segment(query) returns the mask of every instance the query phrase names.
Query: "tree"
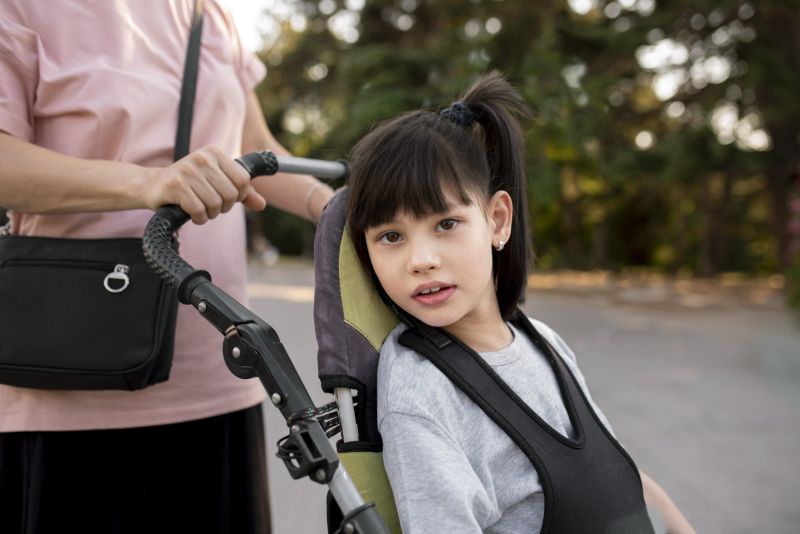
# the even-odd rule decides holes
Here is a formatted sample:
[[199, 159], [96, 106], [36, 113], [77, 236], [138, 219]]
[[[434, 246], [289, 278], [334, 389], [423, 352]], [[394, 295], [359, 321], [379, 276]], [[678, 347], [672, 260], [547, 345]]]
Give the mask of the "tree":
[[800, 10], [797, 1], [738, 1], [572, 0], [568, 1], [481, 0], [364, 0], [362, 7], [353, 0], [292, 1], [296, 19], [282, 22], [282, 34], [276, 45], [261, 53], [271, 72], [260, 93], [271, 125], [292, 150], [303, 155], [339, 158], [377, 121], [420, 106], [434, 109], [448, 104], [478, 74], [494, 67], [506, 73], [536, 112], [527, 128], [532, 219], [540, 267], [603, 268], [620, 269], [637, 265], [711, 275], [721, 270], [772, 272], [790, 265], [788, 192], [797, 160], [800, 77]]

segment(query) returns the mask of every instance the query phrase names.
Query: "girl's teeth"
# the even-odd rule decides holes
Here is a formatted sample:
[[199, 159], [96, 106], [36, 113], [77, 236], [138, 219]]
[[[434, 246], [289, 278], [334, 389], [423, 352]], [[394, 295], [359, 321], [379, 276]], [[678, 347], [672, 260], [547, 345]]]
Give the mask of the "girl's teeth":
[[428, 294], [437, 292], [441, 289], [438, 287], [434, 287], [436, 288], [424, 289], [419, 293], [424, 294]]

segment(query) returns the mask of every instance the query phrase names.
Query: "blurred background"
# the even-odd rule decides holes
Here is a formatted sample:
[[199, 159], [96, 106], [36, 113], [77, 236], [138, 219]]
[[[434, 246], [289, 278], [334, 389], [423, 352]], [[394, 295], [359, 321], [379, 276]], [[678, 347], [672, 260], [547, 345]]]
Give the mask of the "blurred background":
[[[259, 91], [269, 124], [281, 141], [297, 155], [341, 159], [373, 123], [411, 108], [443, 108], [480, 73], [497, 67], [519, 88], [536, 115], [527, 125], [531, 219], [539, 269], [634, 270], [704, 277], [733, 272], [745, 275], [785, 275], [771, 280], [772, 287], [797, 287], [800, 238], [800, 4], [795, 0], [772, 1], [540, 0], [263, 0], [259, 2], [233, 2], [247, 41], [270, 69]], [[266, 211], [264, 228], [270, 241], [284, 254], [309, 254], [313, 229], [276, 212]]]
[[[701, 533], [800, 533], [800, 327], [796, 310], [800, 300], [800, 1], [738, 0], [228, 0], [244, 39], [269, 69], [258, 91], [271, 130], [295, 155], [331, 159], [346, 158], [351, 147], [374, 123], [415, 107], [446, 107], [479, 73], [498, 68], [520, 90], [535, 114], [527, 124], [529, 197], [536, 255], [526, 310], [556, 328], [576, 351], [593, 393], [638, 463], [663, 485]], [[252, 262], [250, 293], [254, 308], [277, 329], [316, 400], [328, 401], [317, 389], [311, 307], [313, 225], [271, 209], [250, 217], [264, 261]], [[273, 462], [270, 475], [276, 533], [322, 532], [324, 491], [312, 483], [290, 481], [282, 466]], [[270, 441], [283, 433], [283, 423], [268, 409]]]

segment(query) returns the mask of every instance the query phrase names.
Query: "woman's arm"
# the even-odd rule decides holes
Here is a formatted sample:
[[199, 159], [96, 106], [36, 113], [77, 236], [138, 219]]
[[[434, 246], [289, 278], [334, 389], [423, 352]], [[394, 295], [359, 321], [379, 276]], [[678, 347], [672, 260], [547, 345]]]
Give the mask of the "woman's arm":
[[[273, 175], [261, 177], [253, 181], [257, 191], [269, 200], [270, 204], [283, 210], [316, 222], [328, 201], [333, 194], [333, 189], [311, 176], [281, 173]], [[291, 155], [274, 137], [266, 124], [257, 95], [251, 89], [246, 96], [247, 102], [247, 109], [243, 135], [242, 154], [262, 150], [268, 150], [278, 155]]]
[[695, 531], [683, 514], [680, 511], [665, 491], [651, 478], [647, 474], [640, 470], [639, 472], [641, 477], [646, 504], [658, 510], [666, 524], [668, 534], [695, 534]]
[[189, 214], [194, 222], [200, 224], [230, 209], [239, 200], [252, 209], [263, 209], [266, 203], [250, 183], [247, 172], [219, 149], [212, 146], [201, 149], [164, 168], [148, 168], [128, 163], [97, 160], [86, 160], [60, 154], [0, 132], [0, 206], [24, 213], [64, 213], [110, 211], [145, 208], [156, 209], [167, 204], [178, 204]]

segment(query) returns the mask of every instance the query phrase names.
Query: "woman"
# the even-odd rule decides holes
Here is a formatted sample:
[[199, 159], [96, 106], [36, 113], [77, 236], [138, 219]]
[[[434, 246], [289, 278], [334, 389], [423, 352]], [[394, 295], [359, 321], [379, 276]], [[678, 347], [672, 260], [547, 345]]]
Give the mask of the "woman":
[[[10, 209], [13, 234], [77, 238], [140, 237], [152, 211], [165, 204], [179, 204], [193, 219], [180, 232], [181, 256], [212, 273], [215, 283], [238, 300], [246, 300], [244, 208], [263, 209], [267, 199], [277, 207], [316, 221], [332, 190], [309, 176], [269, 176], [253, 181], [231, 158], [257, 149], [286, 153], [269, 132], [253, 88], [266, 74], [262, 63], [243, 49], [230, 15], [215, 1], [206, 1], [190, 155], [172, 164], [180, 89], [193, 6], [192, 0], [161, 2], [46, 2], [42, 0], [5, 0], [0, 8], [0, 205]], [[31, 390], [0, 385], [0, 532], [156, 532], [160, 531], [267, 532], [269, 525], [261, 404], [265, 394], [257, 380], [242, 381], [229, 374], [221, 356], [219, 334], [189, 307], [179, 308], [171, 379], [138, 392]]]

